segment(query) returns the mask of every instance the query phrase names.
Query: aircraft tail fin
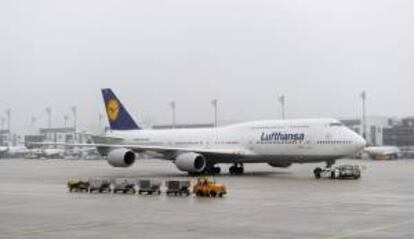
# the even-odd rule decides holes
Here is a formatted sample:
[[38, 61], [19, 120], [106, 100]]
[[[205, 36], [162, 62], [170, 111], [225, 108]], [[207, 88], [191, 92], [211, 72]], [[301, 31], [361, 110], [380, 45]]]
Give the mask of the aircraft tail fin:
[[116, 96], [111, 89], [102, 89], [102, 93], [109, 122], [111, 130], [138, 130], [143, 129], [138, 126], [126, 109]]

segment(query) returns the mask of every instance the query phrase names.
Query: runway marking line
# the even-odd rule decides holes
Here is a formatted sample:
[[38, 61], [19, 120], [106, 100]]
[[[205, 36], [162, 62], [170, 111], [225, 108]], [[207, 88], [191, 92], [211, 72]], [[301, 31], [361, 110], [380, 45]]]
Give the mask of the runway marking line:
[[381, 226], [370, 228], [365, 229], [361, 230], [357, 230], [352, 232], [341, 234], [343, 235], [336, 235], [325, 239], [344, 239], [349, 237], [356, 236], [362, 234], [385, 230], [407, 225], [414, 224], [414, 219], [413, 221], [399, 222], [401, 223], [386, 224]]

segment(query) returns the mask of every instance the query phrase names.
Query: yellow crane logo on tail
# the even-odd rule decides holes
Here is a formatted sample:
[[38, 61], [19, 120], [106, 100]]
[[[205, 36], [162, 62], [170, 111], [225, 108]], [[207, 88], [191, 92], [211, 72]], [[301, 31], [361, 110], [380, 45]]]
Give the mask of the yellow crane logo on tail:
[[120, 104], [119, 103], [116, 99], [110, 99], [107, 105], [107, 111], [109, 119], [111, 122], [115, 122], [119, 117]]

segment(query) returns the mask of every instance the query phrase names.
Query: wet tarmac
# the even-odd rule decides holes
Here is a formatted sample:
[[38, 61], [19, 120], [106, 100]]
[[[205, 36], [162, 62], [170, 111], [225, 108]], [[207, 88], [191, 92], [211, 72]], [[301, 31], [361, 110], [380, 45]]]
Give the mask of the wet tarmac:
[[138, 161], [133, 167], [126, 169], [111, 168], [105, 161], [36, 160], [10, 159], [1, 159], [0, 164], [0, 238], [100, 238], [259, 238], [414, 238], [414, 160], [380, 161], [341, 160], [338, 164], [350, 163], [367, 166], [360, 180], [333, 180], [327, 179], [317, 180], [313, 178], [312, 169], [322, 164], [295, 165], [286, 169], [279, 169], [264, 165], [246, 165], [246, 174], [242, 176], [234, 176], [226, 175], [215, 177], [217, 181], [226, 184], [229, 194], [222, 198], [211, 198], [152, 196], [75, 193], [69, 193], [66, 187], [67, 180], [71, 178], [152, 178], [164, 180], [189, 177], [178, 171], [173, 164], [164, 161], [148, 160]]

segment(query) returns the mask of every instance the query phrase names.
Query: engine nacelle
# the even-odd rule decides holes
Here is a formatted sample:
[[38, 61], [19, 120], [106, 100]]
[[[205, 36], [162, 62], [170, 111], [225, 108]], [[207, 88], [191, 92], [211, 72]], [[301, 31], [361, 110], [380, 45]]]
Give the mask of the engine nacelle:
[[176, 167], [181, 171], [189, 172], [194, 173], [199, 173], [203, 171], [206, 167], [206, 159], [203, 155], [196, 153], [183, 153], [179, 155], [178, 155], [175, 160]]
[[275, 167], [282, 168], [286, 168], [292, 165], [290, 164], [292, 163], [287, 163], [275, 162], [271, 162], [273, 163], [268, 163], [270, 166]]
[[134, 152], [130, 150], [123, 148], [118, 148], [120, 149], [115, 149], [111, 150], [108, 154], [108, 162], [111, 166], [116, 167], [128, 167], [132, 165], [135, 162], [136, 156]]

